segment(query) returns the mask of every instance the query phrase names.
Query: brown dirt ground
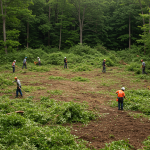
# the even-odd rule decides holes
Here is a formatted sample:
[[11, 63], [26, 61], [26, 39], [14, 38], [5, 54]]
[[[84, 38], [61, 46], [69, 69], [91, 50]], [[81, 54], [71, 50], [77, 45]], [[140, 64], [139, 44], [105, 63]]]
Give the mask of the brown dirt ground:
[[[124, 70], [119, 68], [113, 67], [104, 74], [100, 72], [102, 70], [96, 69], [90, 72], [80, 72], [76, 73], [69, 71], [69, 69], [65, 71], [60, 68], [54, 69], [49, 72], [39, 73], [34, 72], [18, 73], [19, 78], [22, 84], [22, 91], [25, 97], [34, 96], [34, 100], [39, 101], [42, 96], [49, 96], [54, 99], [62, 101], [86, 102], [87, 102], [90, 110], [99, 112], [102, 116], [96, 120], [91, 121], [88, 125], [84, 125], [80, 123], [74, 123], [70, 134], [77, 135], [81, 139], [89, 141], [90, 145], [97, 149], [103, 148], [105, 147], [105, 143], [109, 143], [113, 141], [124, 140], [128, 139], [130, 144], [134, 146], [136, 150], [143, 147], [142, 143], [150, 134], [150, 122], [148, 119], [142, 118], [135, 119], [129, 115], [129, 111], [120, 111], [116, 109], [118, 108], [113, 108], [108, 105], [108, 102], [112, 100], [116, 100], [116, 95], [109, 94], [112, 92], [114, 93], [123, 86], [129, 89], [145, 89], [149, 84], [150, 86], [150, 81], [145, 80], [141, 80], [137, 82], [133, 82], [136, 80], [133, 73], [129, 73], [123, 74]], [[34, 90], [28, 93], [23, 91], [23, 85], [30, 86], [47, 88], [42, 90]], [[90, 79], [90, 82], [79, 82], [71, 81], [71, 78], [75, 77], [79, 76]], [[51, 90], [57, 90], [55, 89], [63, 91], [61, 95], [51, 95], [46, 91]], [[65, 80], [49, 80], [48, 78], [53, 75], [54, 76], [60, 76], [67, 79]], [[13, 95], [9, 97], [14, 99], [15, 93], [10, 93]], [[65, 126], [70, 126], [69, 124], [65, 124]], [[0, 96], [4, 94], [0, 93]], [[139, 113], [138, 111], [133, 113]]]

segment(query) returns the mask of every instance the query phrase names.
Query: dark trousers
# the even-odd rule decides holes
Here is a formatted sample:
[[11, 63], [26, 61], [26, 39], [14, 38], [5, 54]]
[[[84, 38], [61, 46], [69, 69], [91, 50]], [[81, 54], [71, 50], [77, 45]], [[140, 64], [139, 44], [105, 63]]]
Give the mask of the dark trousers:
[[16, 93], [16, 97], [18, 97], [18, 91], [22, 97], [21, 85], [19, 90], [19, 87], [17, 87]]
[[41, 63], [39, 60], [39, 65], [40, 67]]
[[123, 97], [118, 97], [118, 110], [120, 110], [120, 106], [121, 106], [121, 110], [123, 110]]
[[22, 70], [24, 67], [24, 65], [27, 70], [26, 63], [23, 63]]
[[147, 74], [145, 71], [145, 67], [143, 67], [142, 70], [142, 74]]
[[13, 68], [13, 74], [15, 71], [15, 66], [11, 67]]
[[64, 63], [64, 68], [67, 68], [67, 63]]
[[103, 68], [102, 72], [106, 72], [106, 67], [104, 65]]

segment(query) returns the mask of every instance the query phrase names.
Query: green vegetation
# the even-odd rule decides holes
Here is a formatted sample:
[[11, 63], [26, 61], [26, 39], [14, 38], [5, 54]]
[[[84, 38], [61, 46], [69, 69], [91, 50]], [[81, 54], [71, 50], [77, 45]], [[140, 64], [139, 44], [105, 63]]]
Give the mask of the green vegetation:
[[48, 90], [47, 93], [49, 93], [51, 95], [62, 95], [63, 91], [59, 90], [53, 90], [55, 91], [51, 90]]
[[57, 76], [51, 76], [50, 75], [49, 80], [65, 80], [65, 78]]
[[149, 150], [150, 148], [150, 136], [143, 142], [144, 146], [144, 150]]
[[75, 77], [71, 79], [72, 81], [85, 82], [89, 82], [89, 79], [80, 77]]
[[[87, 110], [87, 106], [84, 104], [79, 104], [71, 102], [58, 102], [54, 100], [47, 97], [42, 97], [40, 102], [33, 102], [32, 97], [24, 99], [18, 99], [10, 100], [7, 96], [2, 96], [0, 99], [0, 122], [1, 126], [0, 131], [1, 135], [0, 142], [0, 147], [2, 150], [6, 149], [23, 149], [21, 150], [30, 149], [34, 150], [41, 149], [70, 149], [75, 150], [84, 149], [89, 150], [84, 145], [82, 140], [82, 142], [76, 139], [77, 137], [70, 134], [70, 130], [60, 125], [69, 122], [79, 122], [86, 123], [92, 119], [93, 119], [97, 116], [94, 113]], [[22, 115], [14, 112], [18, 110], [25, 111]], [[41, 126], [43, 125], [48, 124], [50, 126]], [[5, 114], [10, 113], [9, 116]], [[78, 141], [77, 143], [74, 141]]]
[[122, 149], [127, 150], [131, 150], [135, 148], [133, 146], [129, 144], [129, 141], [119, 140], [121, 141], [115, 141], [111, 143], [107, 144], [106, 144], [105, 148], [99, 150], [116, 150], [114, 149], [119, 150], [124, 150]]
[[4, 76], [0, 76], [0, 88], [3, 89], [7, 87], [8, 86], [13, 85], [13, 82], [9, 80], [4, 78]]
[[[142, 112], [147, 115], [150, 115], [150, 111], [149, 107], [150, 103], [150, 94], [149, 90], [129, 90], [125, 92], [126, 94], [127, 101], [125, 98], [124, 101], [124, 109], [128, 110], [132, 110], [137, 111], [137, 110]], [[112, 106], [115, 107], [113, 106], [117, 107], [117, 103], [116, 101], [112, 101], [112, 105], [110, 106]]]

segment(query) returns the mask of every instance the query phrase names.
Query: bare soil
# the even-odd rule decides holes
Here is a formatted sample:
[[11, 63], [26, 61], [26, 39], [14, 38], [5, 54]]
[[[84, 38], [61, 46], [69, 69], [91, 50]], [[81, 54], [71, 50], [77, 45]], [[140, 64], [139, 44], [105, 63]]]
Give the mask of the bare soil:
[[[72, 129], [71, 134], [76, 135], [81, 139], [89, 141], [90, 145], [96, 149], [105, 148], [105, 143], [109, 143], [113, 141], [123, 140], [129, 140], [129, 143], [135, 147], [136, 150], [143, 147], [142, 143], [150, 134], [150, 122], [148, 119], [142, 118], [135, 119], [129, 115], [129, 111], [121, 111], [116, 108], [110, 107], [108, 103], [112, 100], [116, 100], [115, 92], [123, 86], [129, 89], [146, 89], [149, 84], [150, 86], [150, 81], [145, 80], [135, 81], [136, 79], [133, 73], [127, 73], [122, 69], [113, 67], [104, 74], [100, 69], [96, 69], [92, 71], [88, 72], [79, 72], [75, 73], [68, 70], [63, 70], [60, 68], [54, 69], [49, 72], [40, 73], [34, 72], [18, 73], [18, 77], [21, 81], [22, 85], [22, 90], [24, 97], [33, 96], [35, 101], [40, 101], [41, 96], [49, 96], [54, 99], [62, 101], [73, 101], [79, 103], [83, 102], [87, 102], [90, 110], [99, 112], [101, 115], [101, 117], [95, 120], [91, 121], [88, 125], [84, 125], [80, 123], [74, 123]], [[24, 92], [23, 88], [26, 84], [26, 86], [42, 87], [47, 89], [39, 90], [34, 90], [31, 92]], [[88, 78], [91, 82], [82, 82], [72, 81], [71, 78], [78, 76]], [[59, 95], [51, 95], [47, 92], [52, 90], [61, 90], [63, 94]], [[54, 76], [59, 76], [64, 78], [67, 80], [49, 80], [49, 77], [53, 75]], [[14, 98], [16, 93], [10, 93], [13, 95], [9, 98]], [[70, 124], [66, 124], [63, 126], [70, 126]], [[4, 95], [1, 92], [0, 95]], [[133, 112], [136, 113], [141, 113], [139, 112]]]

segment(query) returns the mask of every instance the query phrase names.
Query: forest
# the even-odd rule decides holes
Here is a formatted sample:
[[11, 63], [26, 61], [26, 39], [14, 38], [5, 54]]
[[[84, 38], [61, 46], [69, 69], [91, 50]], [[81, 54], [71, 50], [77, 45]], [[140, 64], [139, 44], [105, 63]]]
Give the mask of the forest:
[[107, 48], [107, 49], [116, 51], [121, 50], [128, 48], [130, 49], [132, 45], [141, 47], [143, 53], [147, 53], [150, 49], [150, 0], [25, 0], [0, 0], [0, 13], [1, 17], [0, 22], [0, 30], [3, 32], [0, 32], [0, 53], [5, 54], [18, 51], [25, 48], [32, 48], [32, 49], [45, 47], [54, 48], [61, 50], [67, 49], [80, 43], [82, 44], [86, 44], [91, 47], [95, 47], [97, 45], [101, 45]]
[[[150, 63], [150, 0], [0, 0], [0, 65], [0, 150], [150, 150]], [[117, 92], [123, 90], [125, 95], [121, 102], [121, 110], [119, 104]]]

